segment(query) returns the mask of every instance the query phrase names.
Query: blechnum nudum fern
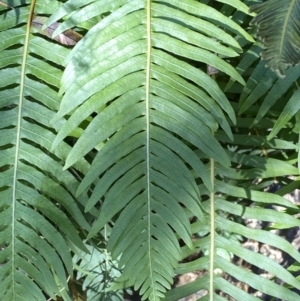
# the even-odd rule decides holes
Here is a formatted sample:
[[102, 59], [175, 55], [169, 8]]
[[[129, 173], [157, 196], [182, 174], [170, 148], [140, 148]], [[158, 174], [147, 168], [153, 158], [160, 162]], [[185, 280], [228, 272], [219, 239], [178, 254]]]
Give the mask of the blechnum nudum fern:
[[[139, 291], [144, 301], [176, 300], [205, 289], [201, 300], [225, 300], [226, 294], [237, 300], [261, 300], [257, 296], [229, 282], [230, 276], [262, 293], [284, 300], [297, 300], [299, 295], [291, 289], [300, 289], [300, 284], [293, 274], [297, 269], [297, 263], [288, 270], [269, 258], [244, 247], [240, 242], [249, 239], [278, 248], [300, 263], [300, 254], [291, 244], [270, 230], [298, 227], [300, 223], [296, 216], [299, 211], [297, 206], [281, 196], [298, 188], [298, 143], [299, 137], [298, 90], [299, 67], [287, 69], [284, 79], [280, 79], [259, 59], [260, 45], [255, 40], [251, 21], [259, 26], [259, 36], [267, 42], [265, 56], [271, 67], [283, 76], [285, 66], [296, 63], [299, 27], [295, 17], [299, 9], [299, 1], [268, 1], [252, 10], [259, 13], [254, 20], [247, 7], [258, 1], [152, 0], [11, 0], [0, 3], [0, 300], [55, 300], [59, 295], [65, 300], [76, 300], [80, 285], [86, 300], [122, 300], [122, 289], [130, 287]], [[271, 26], [268, 12], [276, 6], [276, 20], [294, 29], [294, 36], [279, 24], [280, 39], [264, 38]], [[195, 282], [178, 287], [173, 286], [174, 276], [193, 271], [203, 271]], [[271, 280], [235, 264], [237, 257], [273, 275]], [[268, 223], [267, 228], [253, 229], [245, 226], [244, 219], [254, 219]], [[265, 191], [275, 179], [283, 188], [274, 194]], [[283, 280], [286, 285], [279, 285], [277, 279]], [[294, 53], [290, 61], [286, 53]]]

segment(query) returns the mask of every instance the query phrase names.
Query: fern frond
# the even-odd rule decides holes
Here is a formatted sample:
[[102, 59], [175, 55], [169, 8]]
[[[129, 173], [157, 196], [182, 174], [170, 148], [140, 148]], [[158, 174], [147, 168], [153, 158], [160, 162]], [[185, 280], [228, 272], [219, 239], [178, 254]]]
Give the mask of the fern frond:
[[[239, 282], [260, 292], [280, 299], [291, 300], [297, 300], [297, 295], [288, 288], [293, 287], [299, 287], [299, 282], [293, 274], [285, 269], [277, 262], [264, 255], [251, 250], [241, 244], [242, 240], [246, 241], [252, 240], [258, 243], [269, 245], [292, 257], [297, 263], [300, 255], [295, 247], [277, 234], [271, 233], [268, 229], [290, 229], [299, 225], [299, 220], [297, 219], [298, 207], [290, 201], [282, 197], [282, 195], [293, 190], [299, 184], [293, 183], [281, 192], [277, 194], [261, 191], [262, 189], [266, 190], [275, 179], [280, 183], [285, 183], [287, 175], [298, 175], [298, 168], [294, 166], [297, 144], [289, 139], [282, 139], [278, 138], [267, 141], [263, 133], [273, 125], [263, 118], [257, 125], [257, 129], [249, 132], [249, 127], [253, 122], [254, 118], [238, 118], [236, 126], [240, 134], [233, 134], [233, 143], [221, 129], [216, 132], [215, 137], [227, 147], [226, 152], [232, 163], [231, 168], [226, 168], [216, 162], [214, 168], [214, 174], [217, 178], [214, 182], [215, 194], [213, 195], [205, 188], [203, 184], [199, 185], [205, 217], [210, 219], [210, 224], [201, 219], [192, 224], [192, 233], [198, 238], [193, 241], [194, 250], [189, 249], [185, 246], [181, 248], [181, 262], [176, 270], [177, 275], [198, 271], [201, 276], [193, 282], [177, 287], [166, 293], [166, 300], [176, 300], [201, 291], [206, 295], [200, 299], [209, 300], [226, 300], [221, 296], [228, 295], [236, 300], [261, 300], [242, 290], [230, 282], [231, 276]], [[267, 223], [267, 229], [251, 229], [244, 225], [247, 220], [257, 220]], [[253, 270], [248, 270], [240, 266], [235, 266], [236, 261], [242, 261], [251, 266]], [[257, 273], [257, 269], [274, 277], [267, 280], [264, 276]], [[275, 283], [274, 279], [282, 280], [286, 285], [284, 287]], [[280, 206], [281, 210], [274, 210], [274, 205]], [[195, 254], [200, 254], [193, 260], [189, 259]], [[202, 152], [196, 151], [199, 157], [203, 156]], [[286, 152], [282, 157], [279, 151]], [[255, 184], [258, 178], [262, 182]], [[278, 137], [285, 136], [279, 132]], [[258, 111], [253, 110], [253, 116]]]
[[299, 36], [300, 28], [299, 18], [300, 10], [300, 4], [298, 0], [270, 0], [263, 3], [252, 6], [250, 10], [258, 15], [253, 19], [252, 23], [257, 25], [257, 37], [261, 40], [264, 49], [261, 54], [262, 58], [267, 61], [267, 66], [276, 72], [280, 77], [284, 77], [285, 69], [289, 66], [294, 65], [299, 63], [300, 57], [299, 48], [300, 50], [300, 40]]
[[113, 261], [111, 257], [105, 248], [101, 248], [97, 246], [92, 246], [88, 244], [85, 244], [87, 249], [89, 250], [89, 254], [77, 248], [73, 257], [74, 267], [77, 271], [77, 275], [76, 280], [82, 283], [82, 288], [84, 291], [88, 300], [96, 300], [109, 298], [109, 300], [116, 301], [120, 301], [124, 299], [122, 290], [111, 291], [107, 291], [112, 284], [120, 275], [120, 271], [117, 267], [117, 261]]
[[[53, 298], [60, 294], [57, 279], [67, 289], [66, 273], [72, 274], [72, 261], [67, 240], [82, 249], [86, 249], [78, 235], [77, 227], [88, 230], [89, 226], [78, 207], [74, 194], [78, 185], [78, 180], [69, 172], [61, 173], [61, 162], [70, 148], [66, 143], [61, 144], [55, 151], [49, 152], [54, 138], [55, 127], [59, 127], [59, 123], [51, 127], [50, 122], [59, 106], [60, 100], [57, 93], [62, 72], [61, 62], [69, 51], [57, 44], [53, 44], [42, 37], [31, 33], [31, 19], [36, 1], [32, 1], [30, 7], [14, 1], [15, 9], [10, 11], [0, 12], [0, 74], [1, 80], [0, 87], [0, 142], [1, 146], [0, 159], [0, 226], [1, 232], [0, 245], [1, 249], [0, 256], [1, 267], [0, 278], [0, 300], [45, 300], [47, 295]], [[83, 172], [89, 164], [82, 160], [77, 167]]]
[[300, 108], [299, 107], [299, 103], [298, 99], [299, 95], [299, 89], [298, 89], [289, 100], [284, 109], [277, 120], [271, 132], [268, 136], [268, 140], [270, 140], [275, 137], [278, 132], [286, 125], [289, 120], [297, 114]]
[[[286, 77], [283, 79], [279, 78], [270, 70], [264, 66], [264, 62], [258, 60], [258, 55], [261, 50], [257, 45], [254, 45], [244, 54], [237, 68], [241, 74], [245, 74], [249, 73], [250, 75], [245, 86], [242, 91], [239, 102], [239, 109], [238, 114], [240, 115], [249, 113], [253, 114], [255, 110], [256, 118], [251, 126], [255, 126], [267, 115], [268, 118], [275, 120], [274, 116], [278, 115], [279, 116], [282, 110], [288, 102], [292, 95], [288, 94], [288, 92], [297, 89], [297, 80], [299, 79], [300, 71], [299, 67], [293, 67], [286, 71]], [[234, 83], [231, 81], [232, 82], [226, 87], [228, 88]], [[294, 116], [296, 112], [294, 111]]]
[[[240, 241], [236, 241], [235, 235], [270, 245], [283, 251], [291, 256], [297, 261], [299, 261], [299, 253], [289, 242], [273, 233], [260, 229], [251, 229], [246, 227], [241, 224], [241, 218], [250, 219], [254, 219], [283, 225], [288, 228], [298, 226], [299, 220], [289, 214], [264, 208], [258, 203], [264, 200], [272, 204], [272, 197], [278, 198], [278, 203], [289, 208], [296, 208], [293, 204], [286, 200], [273, 194], [262, 192], [248, 190], [239, 188], [236, 192], [236, 186], [232, 186], [224, 183], [219, 183], [216, 190], [224, 196], [235, 195], [237, 202], [227, 201], [222, 198], [216, 198], [214, 205], [216, 212], [214, 220], [216, 232], [198, 239], [193, 242], [194, 248], [203, 255], [199, 258], [185, 263], [180, 263], [176, 271], [178, 274], [182, 274], [192, 272], [196, 270], [205, 271], [210, 271], [211, 256], [209, 252], [210, 246], [213, 240], [215, 251], [214, 256], [213, 284], [211, 282], [208, 274], [204, 272], [203, 275], [193, 282], [175, 288], [167, 292], [165, 300], [174, 301], [189, 295], [194, 294], [201, 290], [207, 290], [204, 300], [224, 300], [219, 296], [220, 292], [227, 294], [238, 301], [242, 295], [243, 300], [258, 301], [259, 299], [233, 285], [223, 277], [225, 273], [257, 290], [266, 294], [280, 299], [291, 300], [297, 300], [297, 294], [287, 288], [277, 284], [273, 281], [249, 271], [230, 262], [230, 257], [234, 256], [260, 269], [269, 273], [277, 278], [294, 287], [299, 287], [299, 282], [295, 277], [278, 263], [264, 255], [255, 252], [240, 245]], [[203, 223], [197, 222], [193, 224], [193, 233], [205, 233], [210, 230], [204, 227]], [[181, 252], [183, 260], [193, 253], [184, 246]], [[242, 205], [244, 198], [255, 200], [250, 207]], [[206, 212], [210, 213], [210, 201], [201, 202]], [[211, 283], [214, 291], [209, 291]], [[228, 218], [228, 213], [231, 218]]]
[[[232, 135], [226, 114], [234, 124], [235, 115], [225, 95], [212, 78], [207, 75], [206, 65], [210, 65], [243, 84], [243, 79], [222, 57], [236, 57], [241, 48], [232, 35], [238, 35], [252, 41], [252, 37], [232, 20], [207, 5], [192, 0], [163, 2], [139, 0], [121, 1], [92, 1], [83, 7], [82, 1], [70, 1], [65, 3], [60, 10], [50, 18], [48, 25], [65, 16], [67, 20], [56, 30], [55, 35], [86, 20], [82, 12], [93, 11], [92, 16], [106, 16], [93, 27], [75, 47], [66, 60], [66, 67], [60, 91], [63, 97], [60, 109], [53, 122], [59, 121], [65, 116], [67, 120], [63, 121], [53, 145], [53, 150], [78, 126], [93, 116], [67, 158], [65, 168], [69, 167], [95, 148], [99, 150], [78, 190], [78, 195], [91, 187], [93, 192], [86, 206], [87, 211], [101, 204], [100, 214], [90, 233], [90, 237], [94, 235], [112, 219], [116, 220], [107, 246], [114, 258], [120, 257], [120, 267], [124, 267], [121, 280], [139, 290], [144, 299], [157, 300], [163, 297], [173, 280], [174, 269], [181, 257], [178, 236], [192, 249], [191, 232], [188, 216], [192, 211], [200, 220], [205, 219], [200, 204], [200, 192], [195, 180], [200, 178], [208, 189], [213, 190], [207, 168], [194, 152], [195, 147], [212, 157], [222, 165], [229, 166], [228, 156], [212, 133], [220, 126], [231, 139]], [[67, 16], [73, 8], [78, 19]], [[227, 31], [221, 29], [220, 23]]]

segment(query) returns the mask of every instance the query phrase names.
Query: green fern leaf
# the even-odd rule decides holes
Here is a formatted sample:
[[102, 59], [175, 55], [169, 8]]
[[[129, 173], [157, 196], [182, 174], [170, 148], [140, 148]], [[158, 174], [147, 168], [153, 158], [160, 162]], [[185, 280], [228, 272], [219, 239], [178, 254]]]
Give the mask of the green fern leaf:
[[[22, 5], [23, 1], [14, 1], [15, 9], [0, 14], [0, 55], [1, 59], [0, 66], [1, 87], [0, 92], [0, 143], [1, 147], [0, 158], [0, 227], [1, 231], [0, 245], [1, 249], [0, 295], [0, 300], [46, 300], [46, 296], [53, 298], [60, 294], [58, 282], [67, 289], [67, 274], [72, 274], [73, 266], [68, 244], [68, 241], [80, 248], [86, 250], [79, 236], [76, 226], [89, 231], [89, 226], [79, 208], [74, 195], [79, 181], [69, 172], [61, 173], [62, 167], [60, 161], [64, 159], [70, 148], [65, 142], [53, 152], [49, 151], [54, 138], [55, 127], [60, 127], [59, 123], [50, 126], [50, 122], [59, 106], [58, 87], [62, 73], [60, 65], [69, 50], [31, 33], [31, 18], [35, 5], [35, 0], [29, 6]], [[89, 165], [82, 160], [77, 169], [82, 171]]]
[[[213, 227], [200, 220], [195, 222], [192, 226], [192, 233], [201, 237], [193, 242], [194, 248], [201, 257], [191, 261], [190, 257], [194, 252], [185, 247], [181, 248], [182, 260], [188, 263], [180, 263], [176, 271], [178, 275], [201, 270], [204, 276], [200, 276], [194, 282], [177, 287], [166, 294], [166, 300], [177, 300], [191, 294], [206, 293], [201, 299], [208, 300], [224, 300], [217, 294], [226, 294], [237, 300], [260, 300], [230, 283], [230, 276], [263, 293], [285, 300], [297, 300], [297, 295], [287, 288], [300, 286], [297, 279], [290, 273], [285, 270], [276, 262], [242, 246], [240, 242], [243, 238], [272, 246], [293, 257], [297, 263], [299, 256], [297, 250], [287, 241], [265, 229], [252, 229], [242, 226], [248, 219], [269, 222], [269, 229], [289, 229], [297, 226], [299, 222], [296, 216], [298, 210], [294, 204], [280, 196], [293, 190], [296, 184], [293, 182], [277, 194], [258, 191], [270, 187], [274, 177], [280, 181], [284, 182], [288, 174], [298, 175], [298, 169], [294, 165], [296, 160], [288, 157], [284, 158], [277, 154], [279, 150], [293, 153], [293, 157], [297, 156], [292, 150], [297, 150], [297, 145], [290, 139], [284, 140], [285, 136], [277, 135], [283, 139], [274, 139], [267, 141], [265, 136], [258, 135], [269, 129], [273, 123], [266, 119], [262, 119], [257, 125], [257, 131], [249, 131], [249, 127], [253, 122], [254, 118], [238, 118], [236, 123], [240, 134], [234, 134], [234, 144], [222, 130], [218, 130], [215, 136], [219, 141], [226, 144], [228, 148], [227, 153], [232, 163], [231, 168], [226, 168], [215, 162], [214, 173], [223, 180], [215, 181], [214, 185], [217, 197], [204, 188], [204, 184], [198, 185], [203, 198], [210, 199], [201, 203], [210, 220]], [[272, 281], [261, 279], [257, 272], [245, 270], [230, 263], [233, 256], [257, 268], [270, 274], [286, 283], [285, 287], [276, 287]], [[256, 117], [257, 110], [249, 109], [248, 114]], [[275, 203], [282, 208], [278, 211], [271, 207]], [[262, 179], [261, 184], [256, 185], [252, 183], [258, 179]], [[197, 151], [198, 157], [203, 157], [202, 153]]]
[[268, 140], [271, 140], [286, 124], [299, 110], [300, 109], [299, 104], [298, 98], [299, 96], [299, 88], [293, 95], [288, 102], [285, 107], [280, 116], [276, 122], [271, 132], [268, 136]]
[[88, 301], [103, 299], [108, 299], [114, 301], [120, 301], [124, 299], [122, 290], [108, 291], [113, 282], [121, 275], [120, 271], [117, 267], [117, 261], [113, 261], [108, 253], [106, 249], [102, 249], [96, 246], [93, 246], [86, 244], [86, 248], [89, 250], [89, 254], [77, 248], [73, 257], [74, 266], [77, 271], [76, 281], [82, 281], [82, 288], [85, 292]]
[[300, 50], [300, 43], [299, 32], [300, 28], [299, 21], [300, 5], [298, 0], [270, 0], [263, 3], [252, 6], [250, 11], [258, 14], [253, 20], [252, 23], [257, 25], [257, 36], [262, 42], [264, 50], [261, 55], [263, 59], [267, 61], [267, 66], [276, 72], [280, 77], [284, 77], [285, 69], [289, 66], [294, 65], [299, 63], [300, 57], [299, 48]]
[[[238, 35], [252, 41], [252, 37], [233, 21], [209, 6], [195, 1], [168, 1], [162, 2], [141, 0], [107, 1], [91, 1], [83, 5], [82, 1], [71, 0], [65, 3], [48, 21], [47, 26], [65, 16], [67, 20], [55, 31], [55, 36], [87, 19], [82, 12], [93, 11], [91, 18], [97, 15], [106, 16], [92, 28], [74, 48], [65, 61], [66, 67], [62, 80], [60, 92], [64, 96], [60, 108], [52, 123], [61, 122], [61, 126], [52, 147], [54, 150], [73, 131], [92, 116], [67, 158], [65, 170], [93, 150], [99, 149], [77, 192], [78, 195], [90, 188], [94, 190], [86, 205], [86, 211], [100, 207], [100, 213], [88, 237], [96, 235], [110, 220], [114, 220], [114, 225], [108, 244], [108, 249], [114, 258], [119, 258], [119, 266], [125, 268], [117, 285], [131, 285], [143, 295], [143, 299], [156, 300], [163, 298], [173, 281], [174, 271], [181, 256], [181, 251], [178, 241], [179, 236], [192, 250], [191, 229], [188, 217], [192, 213], [203, 221], [205, 217], [200, 205], [200, 192], [196, 180], [201, 179], [207, 189], [212, 190], [211, 180], [207, 167], [196, 155], [195, 148], [211, 156], [223, 166], [229, 166], [228, 156], [212, 133], [220, 126], [229, 137], [233, 138], [226, 116], [235, 124], [235, 114], [225, 95], [213, 79], [207, 75], [206, 66], [210, 65], [244, 85], [244, 80], [223, 57], [236, 57], [241, 48], [232, 35]], [[68, 18], [69, 13], [75, 9], [77, 18]], [[227, 29], [222, 31], [220, 24]], [[191, 62], [197, 62], [198, 68]]]

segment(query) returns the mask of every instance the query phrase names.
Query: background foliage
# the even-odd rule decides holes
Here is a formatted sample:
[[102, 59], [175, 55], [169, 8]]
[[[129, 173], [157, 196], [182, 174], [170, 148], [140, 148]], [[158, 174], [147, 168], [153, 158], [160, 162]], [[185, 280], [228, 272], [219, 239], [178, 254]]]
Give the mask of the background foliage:
[[[284, 69], [299, 62], [299, 1], [267, 1], [261, 4], [256, 1], [222, 1], [78, 0], [12, 0], [0, 3], [0, 169], [0, 300], [122, 300], [124, 288], [138, 290], [145, 300], [177, 300], [203, 289], [207, 292], [200, 300], [225, 300], [226, 294], [237, 300], [259, 300], [256, 296], [230, 283], [228, 275], [265, 294], [283, 300], [297, 300], [300, 284], [296, 276], [300, 255], [292, 245], [271, 230], [299, 227], [298, 206], [281, 196], [298, 188], [299, 92], [298, 85], [300, 70], [297, 66]], [[288, 270], [269, 258], [244, 247], [241, 242], [248, 239], [266, 243], [287, 253], [296, 261]], [[174, 276], [197, 270], [203, 271], [202, 276], [192, 283], [179, 287], [173, 286]], [[272, 280], [262, 277], [235, 264], [237, 257], [273, 275]], [[268, 69], [260, 58], [261, 47], [255, 36], [254, 24], [258, 24], [258, 36], [264, 47], [263, 58], [282, 78]], [[267, 226], [261, 229], [250, 229], [245, 224], [245, 219], [263, 220]], [[283, 188], [275, 194], [267, 191], [274, 181]], [[255, 4], [250, 13], [247, 5]]]

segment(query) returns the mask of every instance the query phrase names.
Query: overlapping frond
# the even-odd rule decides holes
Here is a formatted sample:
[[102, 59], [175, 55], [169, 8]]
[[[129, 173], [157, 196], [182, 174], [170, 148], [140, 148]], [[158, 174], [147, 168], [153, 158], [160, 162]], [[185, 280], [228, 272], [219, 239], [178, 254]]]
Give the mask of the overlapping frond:
[[88, 244], [85, 244], [89, 252], [89, 253], [86, 252], [77, 248], [73, 257], [74, 267], [77, 271], [77, 275], [76, 279], [78, 282], [82, 282], [82, 290], [84, 291], [87, 300], [92, 301], [103, 300], [120, 301], [124, 300], [123, 294], [122, 290], [108, 291], [108, 289], [112, 284], [121, 274], [120, 270], [117, 268], [118, 260], [112, 260], [111, 255], [107, 251], [105, 245], [101, 246], [92, 246]]
[[[290, 98], [287, 103], [276, 122], [271, 132], [268, 136], [268, 140], [269, 140], [275, 137], [278, 132], [284, 127], [285, 127], [288, 122], [295, 116], [297, 116], [298, 113], [300, 108], [298, 99], [299, 97], [299, 89], [297, 89]], [[298, 128], [298, 119], [297, 122], [294, 128]], [[299, 133], [299, 129], [295, 129], [296, 132]]]
[[[221, 130], [216, 134], [216, 138], [228, 146], [227, 153], [232, 163], [232, 168], [225, 168], [217, 163], [214, 168], [215, 176], [223, 180], [216, 180], [214, 185], [216, 194], [212, 197], [211, 193], [205, 190], [202, 184], [200, 188], [203, 200], [202, 205], [207, 216], [211, 218], [210, 222], [214, 224], [213, 228], [207, 222], [197, 221], [192, 224], [192, 232], [199, 238], [193, 242], [194, 247], [198, 255], [193, 261], [190, 256], [196, 252], [182, 246], [181, 252], [183, 263], [179, 264], [176, 272], [180, 274], [189, 273], [197, 270], [200, 276], [195, 281], [176, 288], [167, 293], [165, 300], [174, 301], [193, 294], [203, 296], [200, 300], [227, 300], [223, 297], [228, 295], [236, 300], [247, 300], [256, 301], [261, 299], [241, 289], [241, 285], [245, 288], [249, 287], [261, 293], [280, 299], [295, 301], [299, 298], [298, 294], [288, 289], [289, 285], [299, 289], [299, 282], [294, 275], [287, 271], [274, 260], [241, 243], [250, 240], [262, 245], [268, 245], [290, 255], [295, 261], [299, 262], [299, 253], [294, 246], [278, 235], [262, 228], [251, 228], [246, 226], [247, 221], [255, 220], [263, 222], [271, 229], [285, 229], [299, 226], [299, 219], [293, 215], [298, 213], [298, 207], [278, 194], [260, 191], [269, 188], [275, 177], [279, 183], [284, 182], [287, 175], [296, 175], [300, 172], [293, 164], [294, 160], [288, 157], [288, 153], [293, 154], [297, 147], [292, 141], [273, 139], [267, 142], [263, 135], [259, 137], [259, 132], [267, 131], [271, 124], [261, 120], [257, 125], [257, 131], [252, 134], [234, 134], [234, 146], [230, 147], [231, 142]], [[237, 118], [237, 128], [242, 132], [243, 128], [247, 131], [253, 120], [245, 120], [245, 118]], [[287, 154], [284, 160], [277, 150], [285, 150]], [[274, 278], [284, 282], [288, 286], [282, 286], [274, 282]], [[233, 264], [236, 262], [243, 262], [247, 269], [242, 266]], [[281, 210], [274, 210], [274, 205], [280, 206]], [[239, 286], [235, 286], [232, 279], [239, 282]], [[268, 273], [272, 279], [266, 278], [263, 274]], [[213, 256], [210, 251], [212, 243], [214, 251]], [[260, 184], [255, 183], [259, 177], [261, 180]], [[214, 208], [212, 216], [211, 212], [212, 205]], [[211, 264], [213, 258], [213, 271]]]
[[[276, 118], [281, 114], [281, 110], [289, 103], [290, 98], [292, 103], [296, 101], [292, 94], [297, 90], [297, 81], [299, 80], [300, 70], [297, 66], [293, 67], [286, 71], [286, 75], [284, 79], [280, 78], [269, 69], [264, 66], [264, 62], [259, 60], [259, 55], [261, 48], [257, 45], [253, 45], [243, 56], [237, 67], [238, 72], [246, 77], [247, 77], [246, 84], [242, 89], [239, 98], [239, 107], [238, 114], [240, 115], [247, 114], [251, 112], [252, 116], [256, 116], [252, 126], [254, 126], [266, 117], [269, 118], [275, 122]], [[274, 138], [275, 132], [279, 132], [279, 123], [282, 129], [287, 123], [297, 112], [295, 105], [291, 112], [291, 104], [286, 107], [286, 108], [282, 114], [288, 114], [285, 112], [289, 111], [289, 119], [287, 119], [282, 115], [283, 117], [276, 121], [277, 123], [269, 139]], [[233, 80], [227, 85], [227, 89], [233, 89]]]
[[297, 0], [268, 0], [268, 1], [252, 6], [250, 11], [257, 13], [257, 15], [253, 20], [253, 24], [257, 25], [257, 36], [262, 42], [264, 49], [261, 54], [262, 58], [267, 61], [267, 66], [276, 72], [280, 77], [284, 77], [285, 69], [289, 66], [298, 64], [300, 60], [300, 23], [299, 19], [300, 13], [300, 2]]
[[[67, 120], [61, 127], [53, 145], [53, 150], [77, 127], [84, 123], [89, 116], [93, 117], [67, 157], [65, 168], [70, 167], [93, 149], [99, 150], [79, 188], [78, 195], [92, 186], [93, 192], [86, 206], [87, 211], [101, 204], [100, 214], [89, 236], [95, 235], [112, 218], [115, 222], [107, 248], [115, 258], [120, 257], [119, 265], [124, 268], [121, 280], [141, 291], [144, 299], [159, 300], [172, 285], [174, 271], [181, 256], [178, 236], [192, 249], [190, 224], [188, 218], [191, 212], [201, 220], [205, 219], [200, 203], [200, 192], [196, 181], [200, 178], [208, 189], [212, 191], [212, 184], [207, 168], [193, 150], [198, 149], [224, 166], [228, 166], [230, 162], [226, 153], [212, 133], [221, 127], [229, 138], [233, 137], [225, 115], [235, 123], [235, 115], [224, 93], [207, 73], [206, 67], [211, 67], [243, 84], [243, 79], [223, 57], [236, 57], [241, 49], [232, 34], [253, 40], [238, 24], [211, 7], [196, 1], [147, 1], [143, 0], [105, 1], [70, 1], [65, 3], [59, 11], [50, 18], [49, 24], [67, 16], [67, 21], [57, 30], [56, 34], [86, 20], [83, 11], [93, 11], [92, 16], [104, 16], [75, 47], [67, 59], [60, 92], [64, 94], [60, 109], [53, 122], [58, 121], [65, 116]], [[76, 11], [79, 22], [72, 15], [68, 18], [71, 9]]]
[[[60, 100], [57, 93], [62, 72], [62, 62], [69, 50], [42, 37], [31, 33], [31, 17], [35, 9], [35, 13], [50, 13], [56, 1], [48, 5], [43, 1], [31, 1], [30, 5], [23, 5], [25, 1], [13, 1], [14, 9], [7, 9], [0, 7], [0, 134], [0, 263], [0, 300], [46, 300], [46, 295], [56, 299], [55, 295], [59, 293], [59, 284], [66, 287], [67, 273], [72, 275], [72, 260], [69, 250], [68, 241], [80, 248], [85, 249], [75, 226], [88, 230], [89, 226], [79, 208], [74, 196], [79, 181], [69, 172], [62, 172], [62, 162], [71, 147], [63, 143], [51, 153], [50, 151], [55, 135], [55, 129], [61, 126], [58, 122], [51, 127], [50, 122], [59, 106]], [[82, 160], [77, 166], [83, 173], [87, 166]]]

